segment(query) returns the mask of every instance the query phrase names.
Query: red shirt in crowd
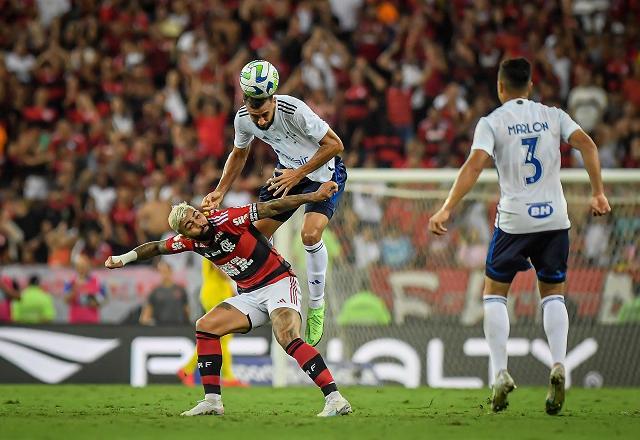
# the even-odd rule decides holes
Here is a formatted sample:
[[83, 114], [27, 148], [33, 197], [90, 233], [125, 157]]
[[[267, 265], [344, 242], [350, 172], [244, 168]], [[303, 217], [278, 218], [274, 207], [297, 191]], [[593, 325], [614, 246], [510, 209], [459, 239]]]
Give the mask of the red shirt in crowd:
[[198, 116], [195, 121], [199, 143], [199, 156], [203, 158], [212, 156], [216, 158], [221, 158], [225, 151], [224, 132], [224, 128], [226, 120], [226, 114], [222, 113], [216, 115], [208, 116]]

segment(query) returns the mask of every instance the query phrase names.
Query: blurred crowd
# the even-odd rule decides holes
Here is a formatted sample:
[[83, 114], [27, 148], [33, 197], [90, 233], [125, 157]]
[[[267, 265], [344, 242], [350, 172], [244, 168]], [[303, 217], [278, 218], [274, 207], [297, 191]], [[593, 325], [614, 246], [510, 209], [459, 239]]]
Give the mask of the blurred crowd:
[[[412, 168], [457, 167], [464, 161], [477, 119], [496, 107], [495, 74], [501, 58], [526, 55], [534, 64], [535, 97], [546, 104], [562, 106], [597, 140], [604, 167], [638, 167], [640, 160], [640, 3], [618, 0], [576, 1], [400, 0], [199, 0], [0, 0], [0, 264], [15, 262], [69, 266], [82, 254], [96, 267], [109, 255], [125, 252], [141, 242], [162, 237], [168, 230], [166, 219], [171, 203], [187, 200], [197, 205], [215, 185], [233, 140], [233, 116], [242, 99], [236, 80], [241, 67], [252, 58], [268, 59], [280, 70], [280, 92], [303, 98], [344, 139], [346, 166]], [[227, 206], [252, 201], [258, 188], [271, 174], [275, 156], [267, 145], [255, 145], [244, 173], [225, 200]], [[562, 166], [580, 165], [568, 146], [563, 146]], [[401, 243], [385, 253], [387, 259], [406, 251]]]

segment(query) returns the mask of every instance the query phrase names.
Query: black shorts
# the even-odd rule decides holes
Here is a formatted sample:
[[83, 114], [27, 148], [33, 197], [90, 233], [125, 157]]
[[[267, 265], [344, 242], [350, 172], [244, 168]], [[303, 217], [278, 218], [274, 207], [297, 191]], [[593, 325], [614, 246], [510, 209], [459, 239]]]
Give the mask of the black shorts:
[[[329, 199], [321, 202], [307, 203], [305, 206], [305, 213], [312, 212], [317, 212], [322, 214], [331, 219], [337, 207], [340, 198], [343, 192], [347, 178], [347, 173], [344, 164], [340, 158], [336, 156], [335, 161], [335, 169], [331, 180], [338, 184], [338, 192]], [[305, 177], [287, 193], [289, 195], [304, 194], [314, 192], [320, 187], [322, 183], [313, 181]], [[281, 195], [274, 197], [273, 192], [268, 190], [268, 184], [261, 188], [259, 195], [259, 201], [264, 202], [281, 197]], [[273, 219], [284, 223], [297, 211], [294, 209], [274, 216]], [[279, 162], [275, 169], [284, 168]]]
[[526, 271], [533, 266], [540, 281], [553, 284], [561, 283], [566, 280], [567, 263], [569, 250], [569, 229], [533, 233], [517, 234], [509, 234], [496, 227], [487, 254], [485, 274], [491, 279], [503, 283], [511, 283], [518, 271]]

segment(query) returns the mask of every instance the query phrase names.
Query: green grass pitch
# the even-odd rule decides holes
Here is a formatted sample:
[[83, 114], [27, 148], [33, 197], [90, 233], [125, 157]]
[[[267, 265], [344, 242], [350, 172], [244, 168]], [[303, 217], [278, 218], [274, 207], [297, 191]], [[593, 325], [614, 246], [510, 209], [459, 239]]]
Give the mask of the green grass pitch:
[[311, 387], [276, 389], [265, 388], [227, 389], [224, 394], [226, 416], [220, 417], [209, 416], [192, 418], [179, 417], [180, 412], [191, 407], [201, 396], [201, 390], [176, 386], [152, 386], [140, 389], [113, 385], [67, 385], [59, 386], [31, 385], [0, 385], [0, 439], [180, 439], [184, 438], [215, 439], [310, 439], [483, 439], [571, 439], [640, 438], [640, 389], [569, 389], [566, 405], [560, 416], [547, 416], [543, 409], [545, 390], [541, 388], [521, 388], [512, 393], [508, 410], [499, 414], [491, 414], [486, 404], [487, 390], [440, 390], [424, 388], [412, 390], [396, 387], [374, 388], [343, 388], [343, 393], [350, 401], [355, 411], [350, 416], [321, 420], [314, 415], [322, 409], [323, 401], [319, 391]]

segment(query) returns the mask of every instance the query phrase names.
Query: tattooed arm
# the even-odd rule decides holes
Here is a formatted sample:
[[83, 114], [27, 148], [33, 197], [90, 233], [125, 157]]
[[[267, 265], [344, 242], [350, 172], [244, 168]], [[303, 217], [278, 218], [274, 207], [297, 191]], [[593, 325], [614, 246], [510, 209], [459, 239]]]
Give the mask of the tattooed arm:
[[322, 184], [317, 191], [311, 193], [287, 196], [266, 202], [261, 202], [257, 203], [257, 210], [258, 218], [269, 218], [296, 208], [306, 203], [319, 202], [329, 198], [338, 191], [338, 186], [333, 180]]
[[146, 260], [162, 254], [168, 254], [172, 253], [167, 246], [167, 240], [160, 241], [154, 241], [145, 243], [126, 253], [121, 255], [111, 256], [105, 261], [105, 267], [112, 269], [122, 267], [131, 262], [141, 260]]

